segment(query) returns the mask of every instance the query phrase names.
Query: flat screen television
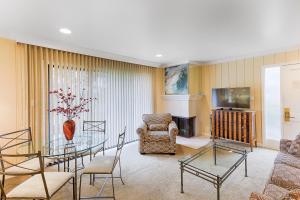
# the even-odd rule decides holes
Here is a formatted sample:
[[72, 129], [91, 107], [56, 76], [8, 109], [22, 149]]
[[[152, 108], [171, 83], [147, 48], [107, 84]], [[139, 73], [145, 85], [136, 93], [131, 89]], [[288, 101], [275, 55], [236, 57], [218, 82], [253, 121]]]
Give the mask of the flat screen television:
[[236, 88], [213, 88], [212, 91], [212, 104], [214, 108], [220, 108], [239, 109], [250, 109], [250, 87], [238, 87]]

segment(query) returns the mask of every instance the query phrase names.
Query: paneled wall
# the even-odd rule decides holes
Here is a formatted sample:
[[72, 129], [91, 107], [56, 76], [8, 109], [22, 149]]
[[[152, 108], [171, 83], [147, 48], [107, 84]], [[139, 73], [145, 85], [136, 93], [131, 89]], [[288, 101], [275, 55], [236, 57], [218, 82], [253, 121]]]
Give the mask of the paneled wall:
[[204, 65], [198, 66], [200, 67], [199, 78], [200, 79], [199, 83], [194, 83], [200, 85], [200, 89], [204, 96], [201, 102], [201, 115], [200, 117], [202, 134], [208, 135], [210, 128], [210, 122], [209, 117], [211, 106], [211, 89], [215, 87], [240, 87], [247, 86], [251, 87], [251, 97], [252, 95], [251, 104], [251, 108], [257, 112], [256, 118], [257, 134], [258, 143], [262, 143], [262, 98], [261, 91], [262, 87], [261, 78], [261, 73], [263, 66], [268, 65], [282, 64], [295, 63], [300, 62], [300, 56], [299, 49], [295, 49], [290, 51], [267, 55], [265, 56], [255, 57], [227, 62], [215, 64]]

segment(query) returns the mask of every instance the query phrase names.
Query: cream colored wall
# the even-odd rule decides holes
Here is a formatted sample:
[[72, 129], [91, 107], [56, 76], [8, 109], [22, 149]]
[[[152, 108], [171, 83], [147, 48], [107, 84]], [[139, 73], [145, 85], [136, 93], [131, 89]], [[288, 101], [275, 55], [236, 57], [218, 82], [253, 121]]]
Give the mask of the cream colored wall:
[[266, 56], [254, 57], [222, 63], [216, 64], [204, 65], [199, 67], [201, 72], [198, 78], [200, 81], [199, 85], [204, 95], [201, 102], [201, 113], [200, 117], [201, 123], [201, 128], [202, 134], [209, 134], [210, 126], [210, 121], [209, 117], [211, 106], [211, 89], [215, 87], [238, 87], [247, 86], [251, 87], [251, 95], [253, 98], [251, 101], [251, 109], [256, 110], [256, 123], [257, 139], [259, 143], [262, 143], [262, 106], [261, 89], [262, 85], [261, 80], [261, 70], [264, 65], [283, 64], [300, 62], [300, 56], [299, 49], [295, 49], [290, 51], [267, 55]]
[[16, 61], [16, 41], [8, 40], [0, 38], [0, 95], [1, 93], [0, 100], [0, 133], [16, 130], [17, 126], [17, 84]]
[[162, 68], [156, 68], [155, 71], [155, 86], [154, 91], [155, 95], [155, 104], [154, 102], [155, 107], [154, 109], [155, 113], [160, 113], [164, 112], [164, 106], [165, 108], [164, 102], [162, 98], [162, 95], [164, 95], [164, 69]]

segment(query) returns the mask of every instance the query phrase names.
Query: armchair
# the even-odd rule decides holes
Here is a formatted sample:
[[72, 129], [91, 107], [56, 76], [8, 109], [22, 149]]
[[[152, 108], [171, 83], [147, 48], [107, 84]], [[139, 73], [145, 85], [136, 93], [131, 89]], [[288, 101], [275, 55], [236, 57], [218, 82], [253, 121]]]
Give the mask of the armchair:
[[163, 153], [176, 154], [176, 137], [178, 133], [178, 129], [176, 123], [172, 120], [172, 116], [168, 113], [164, 114], [144, 114], [142, 118], [143, 122], [141, 126], [137, 129], [137, 133], [139, 136], [140, 141], [139, 142], [139, 150], [141, 154], [150, 153]]

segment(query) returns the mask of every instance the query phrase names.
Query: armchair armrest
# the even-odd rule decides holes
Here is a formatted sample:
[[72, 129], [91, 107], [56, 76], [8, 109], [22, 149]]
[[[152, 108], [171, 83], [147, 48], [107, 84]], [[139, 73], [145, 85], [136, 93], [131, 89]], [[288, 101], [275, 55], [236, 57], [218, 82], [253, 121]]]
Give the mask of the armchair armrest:
[[249, 200], [272, 200], [274, 199], [266, 195], [254, 192], [253, 191], [250, 195], [250, 196]]
[[169, 125], [168, 127], [169, 133], [171, 140], [175, 140], [177, 135], [179, 131], [177, 126], [175, 122], [173, 120]]
[[136, 131], [138, 135], [142, 135], [146, 133], [147, 131], [147, 125], [144, 123], [142, 123], [137, 129]]
[[289, 149], [292, 143], [292, 140], [285, 139], [281, 139], [280, 142], [280, 151], [284, 153], [288, 153], [288, 149]]

